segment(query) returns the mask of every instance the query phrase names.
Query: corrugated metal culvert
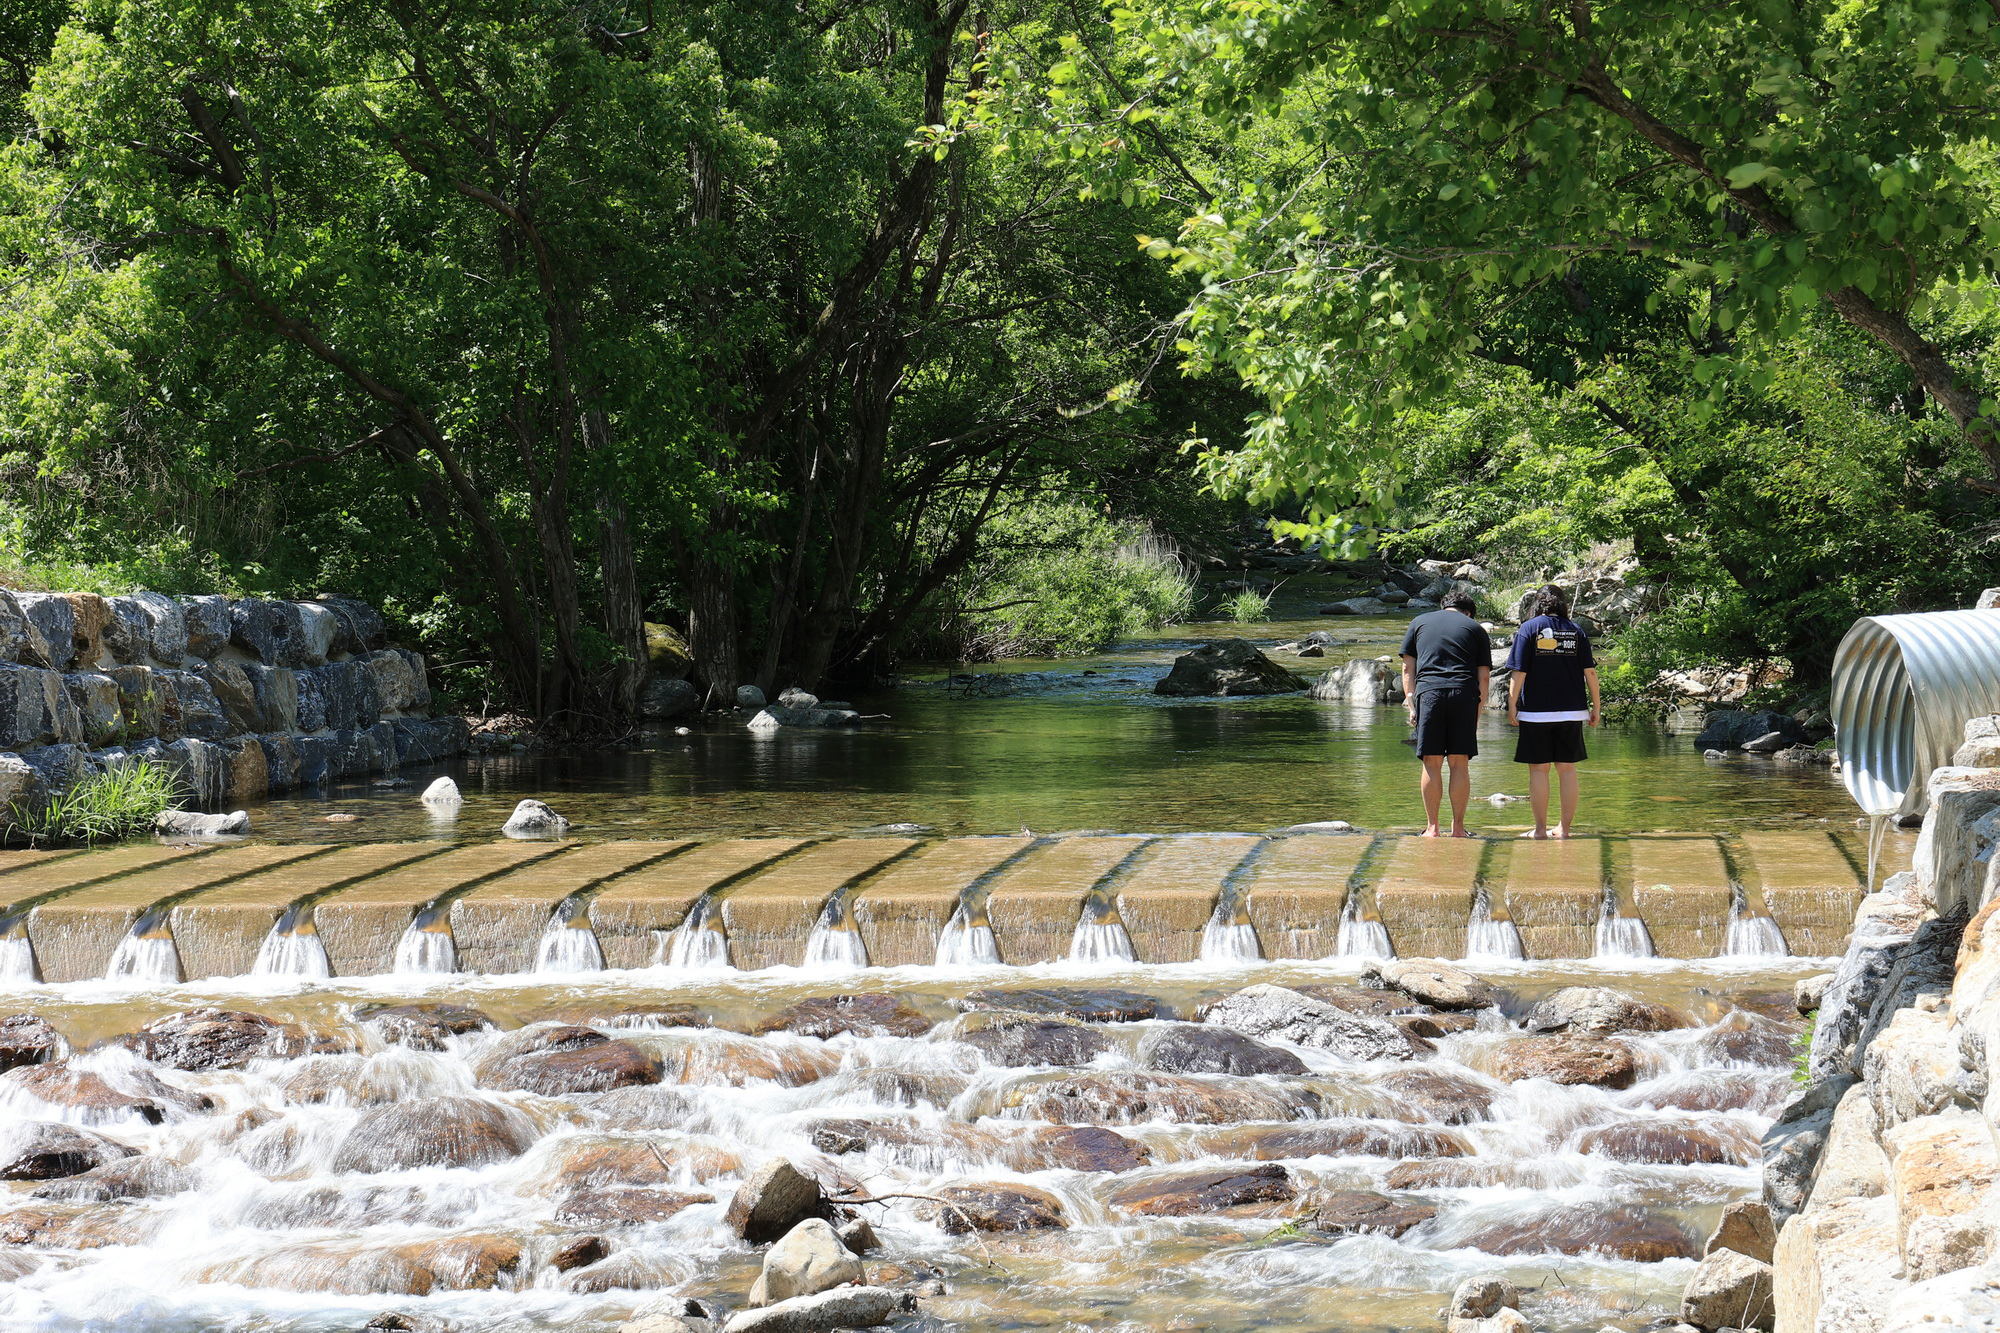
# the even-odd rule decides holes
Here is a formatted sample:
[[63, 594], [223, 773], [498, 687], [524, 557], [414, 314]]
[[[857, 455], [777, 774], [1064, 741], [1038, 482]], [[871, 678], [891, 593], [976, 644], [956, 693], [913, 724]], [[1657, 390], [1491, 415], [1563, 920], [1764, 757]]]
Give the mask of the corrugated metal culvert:
[[1925, 810], [1927, 776], [1935, 768], [1949, 763], [1970, 718], [2000, 711], [2000, 610], [1966, 610], [1863, 617], [1844, 636], [1835, 656], [1832, 707], [1844, 785], [1869, 816], [1916, 814]]

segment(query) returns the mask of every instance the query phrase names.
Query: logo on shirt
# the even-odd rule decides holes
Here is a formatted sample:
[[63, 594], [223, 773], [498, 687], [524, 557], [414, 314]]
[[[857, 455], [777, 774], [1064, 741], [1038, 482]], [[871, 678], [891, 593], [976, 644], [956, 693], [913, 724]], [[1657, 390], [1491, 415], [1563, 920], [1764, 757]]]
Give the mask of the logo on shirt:
[[1540, 655], [1573, 656], [1578, 655], [1578, 635], [1572, 631], [1560, 631], [1552, 627], [1545, 627], [1540, 631], [1535, 643], [1535, 651]]

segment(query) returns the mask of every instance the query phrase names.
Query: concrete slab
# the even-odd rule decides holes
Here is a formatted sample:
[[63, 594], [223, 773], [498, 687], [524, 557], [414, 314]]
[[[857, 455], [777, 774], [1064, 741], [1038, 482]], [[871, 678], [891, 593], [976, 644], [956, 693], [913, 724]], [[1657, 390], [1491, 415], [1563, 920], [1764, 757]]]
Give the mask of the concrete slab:
[[1427, 838], [1403, 835], [1382, 851], [1371, 868], [1370, 880], [1375, 906], [1398, 957], [1463, 958], [1467, 927], [1487, 845], [1483, 839]]
[[683, 851], [695, 844], [685, 841], [626, 841], [586, 845], [551, 861], [539, 861], [488, 880], [450, 903], [450, 922], [461, 971], [492, 975], [532, 971], [551, 912], [567, 897]]
[[561, 856], [569, 850], [568, 845], [525, 841], [507, 841], [456, 848], [332, 894], [315, 905], [314, 922], [335, 976], [376, 975], [393, 972], [396, 946], [420, 908], [447, 894], [533, 862]]
[[1319, 959], [1334, 956], [1337, 947], [1339, 922], [1355, 872], [1374, 841], [1367, 836], [1350, 834], [1314, 834], [1272, 839], [1244, 872], [1240, 887], [1266, 959]]
[[1859, 876], [1829, 834], [1818, 830], [1793, 831], [1745, 831], [1739, 839], [1755, 883], [1793, 954], [1818, 956], [1842, 953], [1863, 891]]
[[958, 837], [933, 844], [894, 864], [855, 896], [851, 907], [871, 963], [878, 966], [929, 965], [935, 961], [938, 939], [967, 888], [1033, 843], [1031, 837]]
[[808, 844], [809, 838], [746, 838], [705, 843], [683, 853], [612, 880], [599, 888], [590, 901], [590, 918], [609, 968], [640, 968], [664, 961], [665, 942], [699, 898]]
[[320, 855], [330, 850], [323, 846], [236, 845], [217, 849], [195, 859], [175, 858], [93, 886], [66, 893], [35, 906], [26, 924], [43, 980], [54, 983], [102, 978], [118, 945], [148, 909], [165, 900]]
[[863, 837], [833, 840], [816, 845], [726, 890], [720, 898], [722, 918], [729, 940], [731, 959], [739, 969], [752, 970], [779, 965], [797, 966], [803, 962], [807, 940], [829, 896], [877, 870], [918, 845], [915, 839]]
[[1021, 966], [1066, 959], [1081, 909], [1092, 889], [1150, 839], [1147, 835], [1116, 835], [1108, 836], [1074, 836], [1054, 840], [1032, 850], [996, 878], [987, 892], [988, 915], [1003, 962]]
[[288, 908], [306, 898], [334, 891], [445, 851], [448, 843], [385, 843], [339, 847], [324, 856], [255, 873], [173, 906], [169, 919], [186, 980], [250, 975], [266, 937]]
[[34, 852], [9, 853], [9, 868], [0, 878], [0, 916], [10, 915], [38, 898], [87, 886], [143, 869], [204, 856], [219, 849], [214, 846], [167, 846], [148, 843], [123, 846], [107, 850], [76, 853]]
[[1200, 958], [1202, 933], [1214, 911], [1225, 882], [1265, 840], [1250, 835], [1189, 835], [1160, 838], [1144, 849], [1117, 881], [1117, 905], [1138, 961], [1149, 963], [1188, 962]]
[[1725, 943], [1734, 892], [1718, 840], [1698, 837], [1632, 837], [1619, 851], [1628, 871], [1622, 878], [1630, 889], [1631, 899], [1648, 928], [1658, 956], [1679, 958], [1705, 958], [1719, 955]]
[[1595, 953], [1595, 933], [1606, 884], [1603, 839], [1574, 838], [1566, 840], [1515, 840], [1500, 849], [1509, 857], [1506, 875], [1506, 902], [1529, 959], [1590, 958]]

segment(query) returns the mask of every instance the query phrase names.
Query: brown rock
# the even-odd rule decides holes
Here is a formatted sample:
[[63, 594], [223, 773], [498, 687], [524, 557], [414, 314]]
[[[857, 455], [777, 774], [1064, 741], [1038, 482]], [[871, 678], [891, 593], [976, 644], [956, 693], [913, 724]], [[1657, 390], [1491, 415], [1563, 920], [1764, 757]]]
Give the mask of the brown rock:
[[1496, 1074], [1507, 1083], [1533, 1078], [1543, 1078], [1561, 1085], [1592, 1085], [1620, 1089], [1631, 1087], [1637, 1072], [1631, 1049], [1623, 1043], [1587, 1037], [1561, 1036], [1513, 1038], [1500, 1045], [1496, 1061]]
[[549, 1266], [559, 1272], [566, 1272], [592, 1264], [606, 1257], [608, 1250], [602, 1238], [592, 1235], [571, 1241], [558, 1248], [549, 1261]]
[[435, 1291], [489, 1289], [498, 1285], [502, 1277], [518, 1270], [521, 1254], [518, 1243], [501, 1236], [471, 1235], [396, 1245], [357, 1246], [350, 1242], [330, 1241], [290, 1246], [214, 1265], [200, 1274], [198, 1280], [302, 1292], [320, 1292], [357, 1295], [392, 1294], [423, 1296]]
[[666, 1077], [675, 1082], [692, 1085], [742, 1087], [765, 1082], [788, 1087], [806, 1086], [840, 1069], [841, 1057], [837, 1051], [766, 1042], [716, 1033], [685, 1042], [667, 1055]]
[[476, 1078], [481, 1087], [524, 1091], [552, 1097], [604, 1091], [627, 1086], [659, 1083], [663, 1067], [658, 1060], [628, 1042], [614, 1040], [590, 1029], [572, 1025], [507, 1034], [477, 1067]]
[[168, 1220], [164, 1213], [117, 1204], [86, 1207], [55, 1203], [17, 1207], [0, 1214], [0, 1244], [79, 1250], [125, 1246], [141, 1246], [153, 1243]]
[[1073, 1019], [996, 1011], [973, 1014], [963, 1021], [959, 1039], [978, 1050], [989, 1063], [1007, 1067], [1067, 1066], [1087, 1065], [1111, 1046], [1108, 1038], [1097, 1028]]
[[737, 1235], [755, 1245], [778, 1240], [800, 1221], [815, 1217], [834, 1220], [817, 1180], [784, 1158], [773, 1158], [762, 1165], [737, 1189], [725, 1214], [725, 1221]]
[[1371, 1191], [1346, 1190], [1316, 1197], [1310, 1201], [1309, 1211], [1301, 1216], [1302, 1224], [1312, 1230], [1332, 1234], [1381, 1234], [1397, 1237], [1436, 1216], [1436, 1208], [1420, 1202], [1402, 1201]]
[[1696, 1053], [1704, 1063], [1778, 1069], [1789, 1069], [1797, 1052], [1793, 1046], [1794, 1028], [1748, 1012], [1738, 1010], [1728, 1015], [1703, 1035], [1696, 1043]]
[[202, 1007], [167, 1015], [143, 1026], [138, 1032], [119, 1038], [118, 1042], [150, 1061], [172, 1068], [191, 1071], [243, 1068], [257, 1058], [293, 1058], [314, 1048], [313, 1038], [301, 1028], [249, 1012]]
[[1376, 1080], [1375, 1087], [1387, 1096], [1392, 1104], [1389, 1113], [1400, 1119], [1452, 1125], [1465, 1124], [1491, 1119], [1491, 1103], [1498, 1094], [1498, 1090], [1467, 1076], [1427, 1067], [1410, 1067], [1391, 1071]]
[[1744, 1070], [1701, 1070], [1650, 1080], [1621, 1098], [1621, 1104], [1643, 1109], [1675, 1109], [1694, 1112], [1750, 1110], [1773, 1117], [1797, 1090], [1788, 1073]]
[[1594, 1253], [1635, 1262], [1657, 1262], [1665, 1259], [1698, 1257], [1698, 1246], [1678, 1224], [1634, 1206], [1573, 1206], [1495, 1223], [1460, 1241], [1461, 1245], [1499, 1256], [1556, 1253], [1572, 1255]]
[[1384, 1178], [1385, 1187], [1391, 1190], [1428, 1190], [1497, 1187], [1544, 1189], [1564, 1182], [1554, 1164], [1543, 1161], [1501, 1161], [1472, 1157], [1464, 1158], [1405, 1161], [1390, 1170]]
[[1470, 1155], [1471, 1148], [1464, 1140], [1444, 1130], [1398, 1123], [1358, 1121], [1328, 1121], [1286, 1126], [1244, 1126], [1203, 1134], [1199, 1141], [1205, 1151], [1262, 1161], [1294, 1159], [1318, 1156], [1455, 1157]]
[[639, 1225], [666, 1220], [691, 1204], [713, 1202], [714, 1195], [687, 1193], [633, 1186], [612, 1186], [603, 1188], [578, 1190], [569, 1195], [556, 1209], [554, 1216], [558, 1225], [585, 1227]]
[[1475, 1029], [1477, 1025], [1476, 1016], [1465, 1013], [1440, 1013], [1436, 1014], [1408, 1014], [1391, 1016], [1390, 1020], [1412, 1037], [1433, 1042], [1446, 1036]]
[[377, 1107], [365, 1112], [344, 1138], [332, 1164], [335, 1171], [378, 1172], [424, 1166], [473, 1167], [512, 1159], [527, 1149], [537, 1136], [531, 1123], [516, 1109], [475, 1097], [445, 1095]]
[[1285, 1167], [1273, 1164], [1259, 1166], [1179, 1174], [1133, 1182], [1113, 1192], [1109, 1202], [1130, 1212], [1162, 1216], [1190, 1216], [1292, 1201], [1297, 1192]]
[[602, 1094], [588, 1103], [585, 1111], [594, 1122], [607, 1128], [630, 1130], [684, 1129], [699, 1121], [700, 1111], [692, 1097], [681, 1089], [657, 1085], [632, 1085]]
[[165, 1119], [165, 1109], [159, 1102], [115, 1089], [94, 1071], [71, 1069], [66, 1065], [24, 1065], [0, 1075], [0, 1084], [10, 1084], [43, 1103], [76, 1111], [84, 1124], [104, 1124], [133, 1119], [156, 1125]]
[[618, 1290], [652, 1290], [677, 1284], [684, 1277], [675, 1264], [642, 1250], [635, 1249], [623, 1251], [568, 1274], [563, 1284], [566, 1289], [578, 1293], [601, 1293]]
[[1092, 1172], [1117, 1173], [1148, 1165], [1152, 1159], [1152, 1152], [1145, 1144], [1099, 1126], [1058, 1126], [1034, 1131], [1017, 1150], [1017, 1168], [1023, 1170], [1053, 1168]]
[[1307, 1066], [1295, 1054], [1226, 1028], [1203, 1024], [1177, 1024], [1167, 1027], [1151, 1045], [1146, 1057], [1149, 1067], [1171, 1073], [1298, 1076], [1307, 1073]]
[[1776, 1231], [1767, 1205], [1760, 1200], [1740, 1200], [1726, 1206], [1717, 1229], [1704, 1246], [1704, 1255], [1712, 1254], [1719, 1249], [1728, 1249], [1767, 1264], [1772, 1263], [1776, 1242]]
[[429, 1004], [412, 1003], [395, 1005], [379, 1004], [362, 1006], [355, 1011], [356, 1018], [374, 1027], [386, 1041], [425, 1051], [443, 1051], [450, 1038], [497, 1027], [492, 1019], [477, 1009], [446, 1003]]
[[611, 1185], [668, 1185], [689, 1177], [701, 1183], [742, 1170], [739, 1156], [720, 1144], [689, 1139], [658, 1141], [603, 1140], [576, 1138], [561, 1141], [550, 1156], [549, 1164], [537, 1176], [539, 1193], [550, 1194]]
[[1328, 984], [1302, 984], [1290, 988], [1308, 996], [1357, 1014], [1373, 1017], [1387, 1017], [1428, 1011], [1428, 1007], [1395, 990], [1384, 988], [1368, 988]]
[[1051, 1081], [1016, 1084], [1003, 1095], [1003, 1105], [1017, 1117], [1061, 1124], [1130, 1125], [1162, 1120], [1178, 1123], [1229, 1124], [1245, 1121], [1294, 1120], [1310, 1114], [1319, 1106], [1319, 1096], [1309, 1089], [1258, 1083], [1224, 1084], [1165, 1074], [1092, 1072]]
[[1062, 1015], [1085, 1022], [1135, 1022], [1162, 1016], [1160, 1003], [1152, 997], [1115, 989], [1025, 988], [978, 990], [952, 1003], [962, 1011], [989, 1010], [1013, 1010], [1025, 1013]]
[[1681, 1307], [1682, 1319], [1698, 1328], [1772, 1329], [1775, 1322], [1773, 1270], [1770, 1265], [1728, 1249], [1713, 1252], [1702, 1260], [1684, 1291]]
[[80, 1175], [104, 1165], [136, 1155], [137, 1150], [86, 1129], [49, 1121], [17, 1121], [0, 1131], [0, 1180], [47, 1180]]
[[1583, 1134], [1578, 1143], [1579, 1151], [1627, 1163], [1670, 1165], [1716, 1164], [1745, 1165], [1748, 1158], [1708, 1130], [1699, 1127], [1651, 1122], [1624, 1122], [1592, 1129]]
[[783, 1030], [806, 1036], [825, 1038], [846, 1034], [868, 1037], [884, 1036], [911, 1037], [925, 1035], [935, 1024], [891, 994], [867, 994], [810, 998], [794, 1004], [756, 1028], [760, 1034]]
[[297, 1065], [280, 1081], [279, 1086], [286, 1100], [296, 1105], [317, 1105], [335, 1101], [350, 1106], [374, 1106], [402, 1100], [409, 1095], [409, 1089], [395, 1070], [379, 1068], [365, 1057], [350, 1055], [311, 1056]]
[[1067, 1226], [1060, 1200], [1048, 1192], [1027, 1186], [1007, 1184], [952, 1185], [936, 1191], [950, 1206], [935, 1210], [941, 1226], [948, 1234], [965, 1234], [974, 1230], [991, 1233], [1063, 1228]]
[[405, 1246], [400, 1249], [433, 1275], [433, 1289], [458, 1290], [489, 1289], [498, 1286], [501, 1276], [518, 1271], [522, 1250], [515, 1240], [495, 1235], [478, 1234], [448, 1237]]
[[22, 1066], [55, 1063], [64, 1057], [67, 1045], [54, 1027], [38, 1015], [20, 1012], [0, 1020], [0, 1072]]
[[193, 1189], [197, 1183], [196, 1173], [168, 1159], [151, 1155], [139, 1155], [107, 1163], [80, 1174], [52, 1181], [33, 1190], [32, 1197], [82, 1203], [99, 1203], [128, 1199], [168, 1197]]
[[1564, 1033], [1600, 1036], [1620, 1031], [1651, 1032], [1674, 1030], [1694, 1026], [1692, 1019], [1667, 1005], [1639, 1000], [1620, 991], [1596, 987], [1564, 987], [1533, 1005], [1524, 1017], [1524, 1025], [1530, 1034]]
[[940, 1110], [945, 1109], [970, 1086], [970, 1080], [960, 1075], [887, 1069], [859, 1070], [860, 1085], [867, 1095], [884, 1104], [915, 1107], [926, 1106]]

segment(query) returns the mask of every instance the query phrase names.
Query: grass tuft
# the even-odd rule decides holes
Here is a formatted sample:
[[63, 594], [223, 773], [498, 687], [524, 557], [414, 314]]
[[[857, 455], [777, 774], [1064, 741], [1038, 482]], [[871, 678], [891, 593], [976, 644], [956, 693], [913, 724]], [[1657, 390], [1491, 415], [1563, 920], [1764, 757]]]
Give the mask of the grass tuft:
[[1246, 589], [1237, 593], [1222, 604], [1222, 609], [1230, 620], [1240, 625], [1264, 621], [1269, 617], [1270, 595]]
[[159, 813], [176, 807], [185, 795], [176, 775], [166, 767], [145, 760], [127, 761], [84, 778], [32, 809], [15, 802], [8, 809], [11, 836], [35, 846], [90, 844], [119, 841], [151, 832]]

